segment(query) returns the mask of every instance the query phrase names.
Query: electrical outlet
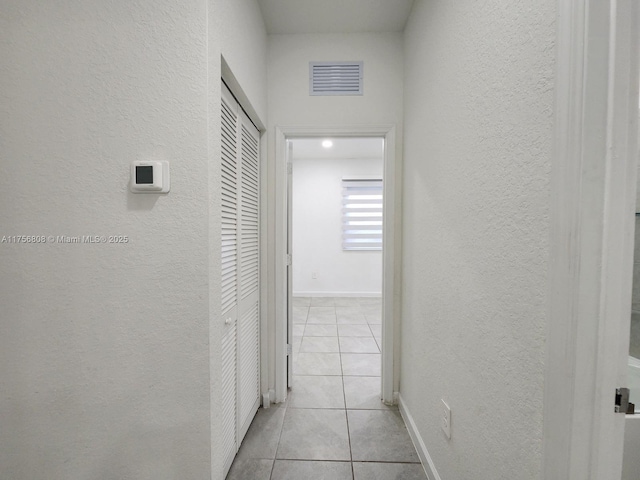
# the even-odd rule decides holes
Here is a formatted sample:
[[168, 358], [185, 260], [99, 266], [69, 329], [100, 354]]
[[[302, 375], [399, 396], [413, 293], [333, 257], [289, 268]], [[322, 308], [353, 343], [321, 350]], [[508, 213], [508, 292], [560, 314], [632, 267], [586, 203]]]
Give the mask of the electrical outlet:
[[451, 439], [451, 409], [444, 400], [440, 400], [442, 401], [442, 408], [441, 427], [447, 438], [447, 439]]
[[317, 279], [317, 271], [316, 273], [315, 271], [311, 273], [311, 278], [313, 279]]

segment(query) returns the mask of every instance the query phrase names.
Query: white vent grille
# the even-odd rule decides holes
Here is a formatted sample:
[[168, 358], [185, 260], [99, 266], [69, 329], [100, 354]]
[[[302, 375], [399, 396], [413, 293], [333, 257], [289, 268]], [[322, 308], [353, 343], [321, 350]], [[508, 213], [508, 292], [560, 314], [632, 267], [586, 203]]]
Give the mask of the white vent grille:
[[363, 67], [363, 62], [310, 62], [310, 95], [363, 95], [362, 83], [363, 77], [362, 73]]

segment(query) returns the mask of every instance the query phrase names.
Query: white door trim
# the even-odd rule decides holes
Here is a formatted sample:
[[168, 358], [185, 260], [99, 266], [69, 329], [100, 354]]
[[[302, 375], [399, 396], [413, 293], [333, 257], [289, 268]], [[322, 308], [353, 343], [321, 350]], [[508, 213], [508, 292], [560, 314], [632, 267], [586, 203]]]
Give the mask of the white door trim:
[[291, 352], [287, 358], [287, 387], [291, 388], [293, 381], [293, 353], [292, 349], [293, 343], [293, 267], [289, 259], [289, 255], [292, 255], [292, 202], [288, 200], [292, 198], [292, 190], [293, 186], [292, 177], [293, 142], [287, 141], [286, 146], [285, 161], [287, 169], [287, 202], [286, 201], [287, 213], [287, 264], [288, 268], [286, 269], [287, 281], [287, 317], [288, 321], [287, 330], [287, 343]]
[[624, 415], [613, 413], [615, 386], [625, 386], [630, 316], [637, 158], [638, 58], [638, 0], [563, 0], [558, 2], [558, 18], [555, 146], [552, 179], [552, 220], [549, 305], [544, 405], [544, 464], [542, 477], [546, 479], [588, 480], [621, 478]]
[[400, 227], [399, 200], [400, 186], [399, 163], [396, 157], [396, 125], [367, 125], [363, 126], [283, 126], [275, 128], [276, 153], [275, 162], [275, 338], [275, 402], [285, 401], [287, 395], [286, 326], [286, 296], [287, 280], [286, 276], [287, 214], [287, 197], [286, 140], [291, 138], [335, 136], [352, 137], [383, 137], [385, 141], [384, 181], [383, 274], [382, 354], [382, 400], [386, 403], [391, 404], [396, 402], [399, 353], [396, 347], [398, 338], [400, 299], [399, 291], [400, 267], [400, 250], [399, 235]]

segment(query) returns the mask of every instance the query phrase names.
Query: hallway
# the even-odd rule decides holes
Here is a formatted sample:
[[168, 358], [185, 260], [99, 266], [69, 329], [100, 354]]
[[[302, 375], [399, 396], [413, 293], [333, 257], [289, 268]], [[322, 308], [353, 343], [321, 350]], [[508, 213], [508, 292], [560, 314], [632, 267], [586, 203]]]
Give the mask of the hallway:
[[397, 408], [384, 405], [380, 400], [380, 356], [381, 300], [373, 298], [309, 298], [299, 297], [294, 299], [294, 369], [293, 386], [286, 403], [259, 410], [245, 438], [228, 476], [227, 480], [292, 480], [296, 479], [369, 480], [401, 479], [406, 480], [424, 480], [426, 476]]

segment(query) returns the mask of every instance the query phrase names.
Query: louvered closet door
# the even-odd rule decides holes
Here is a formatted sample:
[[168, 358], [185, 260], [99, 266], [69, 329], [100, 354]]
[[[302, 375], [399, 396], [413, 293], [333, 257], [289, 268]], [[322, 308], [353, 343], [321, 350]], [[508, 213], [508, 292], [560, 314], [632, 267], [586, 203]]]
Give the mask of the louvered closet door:
[[223, 84], [222, 115], [222, 153], [221, 157], [222, 179], [221, 191], [222, 237], [221, 251], [222, 259], [222, 317], [225, 322], [225, 333], [222, 343], [223, 379], [222, 392], [223, 443], [226, 474], [259, 406], [260, 396], [259, 339], [259, 208], [259, 133]]
[[221, 249], [222, 273], [222, 318], [225, 323], [225, 332], [222, 342], [222, 381], [221, 404], [222, 432], [222, 446], [224, 454], [225, 475], [228, 470], [238, 449], [237, 430], [237, 326], [238, 250], [238, 208], [237, 127], [238, 123], [237, 106], [231, 95], [223, 95], [221, 117], [222, 150], [221, 155], [221, 224], [222, 228]]
[[244, 113], [240, 110], [240, 154], [239, 158], [240, 182], [240, 196], [238, 248], [239, 271], [238, 282], [238, 401], [238, 438], [243, 438], [259, 406], [260, 393], [259, 350], [259, 132]]

